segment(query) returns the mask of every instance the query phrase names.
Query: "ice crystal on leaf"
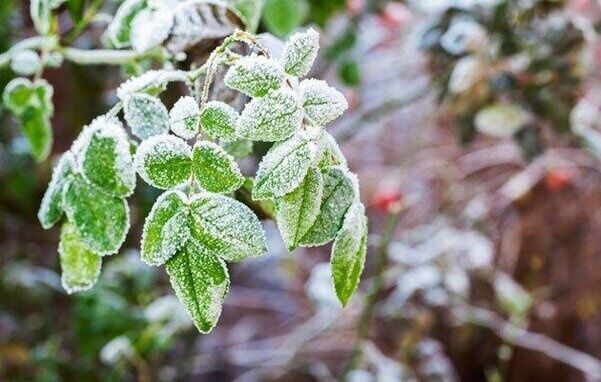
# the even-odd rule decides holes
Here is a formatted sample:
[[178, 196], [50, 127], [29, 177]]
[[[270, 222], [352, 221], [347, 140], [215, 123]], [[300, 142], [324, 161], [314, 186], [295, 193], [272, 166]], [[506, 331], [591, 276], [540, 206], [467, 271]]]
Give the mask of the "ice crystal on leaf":
[[69, 223], [63, 225], [58, 250], [60, 257], [60, 263], [62, 272], [61, 279], [63, 287], [69, 294], [90, 289], [96, 282], [100, 273], [102, 261], [101, 257], [85, 246], [77, 229]]
[[11, 63], [11, 69], [16, 73], [22, 75], [31, 75], [35, 73], [40, 67], [42, 63], [37, 53], [31, 50], [24, 50], [13, 55]]
[[223, 102], [215, 101], [211, 101], [204, 106], [201, 115], [201, 124], [204, 130], [211, 136], [227, 142], [232, 141], [237, 139], [236, 132], [236, 125], [239, 115], [234, 108]]
[[50, 30], [51, 16], [51, 12], [52, 8], [51, 6], [52, 0], [31, 0], [30, 5], [30, 13], [34, 26], [36, 30], [39, 34], [44, 35], [48, 34]]
[[41, 224], [44, 229], [50, 229], [55, 223], [59, 221], [63, 213], [62, 202], [62, 193], [63, 187], [68, 178], [68, 176], [72, 174], [75, 166], [75, 161], [74, 157], [70, 152], [66, 152], [59, 160], [52, 173], [52, 177], [47, 189], [42, 199], [41, 205], [37, 215]]
[[297, 188], [277, 201], [276, 217], [278, 225], [287, 248], [291, 252], [298, 247], [299, 241], [308, 231], [312, 226], [319, 213], [323, 192], [323, 178], [319, 170], [312, 168], [308, 172], [303, 181]]
[[112, 21], [107, 28], [104, 37], [108, 44], [116, 48], [124, 48], [131, 44], [131, 34], [132, 24], [137, 14], [144, 9], [147, 8], [147, 0], [125, 0], [118, 9]]
[[347, 169], [347, 163], [346, 159], [339, 146], [332, 135], [325, 131], [322, 132], [323, 136], [324, 146], [322, 155], [319, 161], [319, 168], [326, 169], [330, 166], [335, 166], [339, 165]]
[[177, 81], [182, 82], [186, 82], [188, 79], [186, 72], [179, 70], [171, 70], [163, 69], [161, 70], [150, 70], [139, 76], [133, 77], [121, 84], [117, 90], [117, 95], [120, 100], [125, 101], [129, 95], [137, 93], [146, 93], [151, 95], [155, 95], [163, 91], [168, 83]]
[[319, 48], [319, 35], [314, 29], [310, 29], [305, 32], [300, 32], [293, 34], [284, 46], [281, 59], [282, 64], [286, 73], [296, 77], [302, 77], [308, 74], [317, 56]]
[[301, 103], [305, 113], [313, 123], [319, 126], [324, 126], [341, 116], [348, 107], [348, 104], [344, 96], [337, 90], [327, 85], [325, 81], [313, 79], [308, 79], [303, 81], [299, 85], [298, 90], [300, 94]]
[[225, 193], [234, 191], [242, 185], [244, 179], [233, 157], [222, 148], [214, 143], [206, 141], [198, 141], [194, 147], [192, 153], [192, 169], [195, 179], [202, 188], [210, 192]]
[[243, 159], [247, 157], [252, 153], [253, 149], [253, 142], [248, 140], [240, 139], [230, 141], [225, 141], [220, 144], [222, 148], [236, 159], [238, 160]]
[[242, 58], [232, 67], [228, 71], [224, 79], [225, 84], [232, 89], [237, 90], [251, 97], [261, 97], [267, 94], [271, 90], [278, 89], [284, 78], [284, 73], [278, 63], [263, 56], [249, 56]]
[[177, 135], [184, 139], [188, 140], [194, 138], [198, 133], [200, 121], [200, 109], [195, 99], [189, 96], [183, 96], [174, 105], [169, 114], [170, 118], [171, 130]]
[[191, 173], [191, 150], [189, 145], [180, 138], [170, 135], [164, 134], [155, 136], [146, 140], [141, 143], [136, 152], [134, 163], [137, 171], [142, 178], [148, 183], [155, 187], [163, 189], [168, 189], [173, 188], [185, 182], [189, 177]]
[[355, 202], [347, 211], [342, 227], [336, 236], [332, 250], [331, 261], [333, 281], [338, 298], [344, 307], [357, 287], [364, 266], [367, 246], [367, 219], [365, 216], [365, 207], [359, 202]]
[[166, 108], [159, 99], [146, 94], [139, 93], [133, 94], [126, 98], [124, 106], [124, 114], [126, 122], [130, 127], [134, 135], [142, 139], [146, 139], [156, 135], [167, 133], [170, 128], [169, 114]]
[[137, 14], [133, 20], [130, 33], [131, 45], [137, 51], [142, 52], [158, 46], [168, 37], [174, 21], [174, 17], [173, 12], [163, 7], [154, 10], [144, 9]]
[[239, 137], [256, 141], [281, 141], [291, 136], [294, 132], [300, 128], [303, 116], [296, 97], [290, 90], [279, 90], [277, 91], [272, 91], [264, 97], [255, 99], [248, 103], [238, 121], [236, 128], [236, 132]]

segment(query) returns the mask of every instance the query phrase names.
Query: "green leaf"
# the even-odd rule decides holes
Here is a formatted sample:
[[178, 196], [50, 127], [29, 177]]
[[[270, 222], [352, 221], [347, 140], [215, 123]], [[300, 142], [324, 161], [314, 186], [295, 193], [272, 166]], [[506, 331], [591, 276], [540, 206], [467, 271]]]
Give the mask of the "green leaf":
[[335, 166], [339, 165], [347, 169], [347, 163], [346, 159], [339, 146], [335, 140], [333, 136], [325, 131], [323, 131], [324, 145], [325, 146], [321, 157], [319, 161], [319, 169], [325, 170], [331, 166]]
[[125, 0], [116, 12], [115, 16], [105, 31], [104, 38], [108, 45], [115, 48], [123, 48], [130, 45], [131, 31], [132, 24], [135, 17], [139, 12], [147, 7], [147, 0]]
[[324, 191], [319, 213], [312, 227], [302, 239], [300, 244], [304, 246], [316, 246], [326, 244], [334, 238], [342, 226], [345, 214], [358, 195], [356, 179], [348, 170], [340, 167], [331, 167], [324, 175]]
[[267, 252], [265, 233], [256, 215], [245, 205], [231, 198], [216, 194], [202, 194], [194, 198], [190, 204], [192, 221], [192, 235], [196, 240], [227, 261], [238, 261], [248, 258], [262, 256]]
[[237, 160], [240, 160], [248, 157], [252, 153], [253, 149], [253, 142], [248, 140], [239, 139], [234, 141], [226, 142], [222, 142], [221, 145], [224, 150], [231, 155]]
[[227, 3], [236, 10], [239, 14], [246, 27], [245, 30], [249, 32], [254, 33], [257, 29], [259, 21], [265, 0], [226, 0]]
[[228, 71], [224, 79], [225, 84], [230, 88], [241, 92], [252, 97], [261, 97], [267, 94], [271, 90], [278, 89], [284, 78], [284, 74], [278, 63], [264, 56], [259, 56], [254, 55], [241, 58]]
[[307, 0], [267, 0], [265, 6], [262, 19], [268, 30], [281, 38], [289, 34], [301, 25], [307, 16], [309, 11], [309, 5]]
[[60, 261], [62, 273], [61, 278], [63, 288], [70, 294], [91, 289], [96, 282], [100, 273], [102, 261], [101, 257], [86, 247], [79, 233], [75, 227], [69, 223], [65, 223], [62, 228], [58, 251], [60, 255]]
[[170, 128], [170, 123], [168, 111], [160, 100], [147, 94], [139, 93], [135, 93], [126, 98], [124, 106], [124, 116], [127, 123], [130, 127], [134, 135], [142, 139], [146, 139], [157, 135], [167, 133]]
[[191, 174], [191, 150], [188, 144], [180, 138], [170, 135], [157, 135], [141, 143], [136, 152], [134, 164], [139, 174], [146, 182], [155, 187], [162, 189], [169, 189], [180, 185], [187, 181]]
[[201, 113], [201, 125], [206, 132], [213, 137], [218, 138], [224, 141], [232, 141], [237, 139], [235, 130], [237, 121], [239, 116], [234, 108], [222, 102], [216, 101], [211, 101], [205, 105]]
[[285, 72], [293, 76], [302, 77], [308, 74], [317, 56], [319, 48], [319, 34], [313, 29], [309, 29], [306, 31], [293, 34], [284, 46], [281, 61], [284, 68]]
[[303, 131], [296, 134], [291, 138], [286, 141], [274, 145], [264, 157], [259, 165], [252, 193], [253, 200], [265, 200], [283, 196], [297, 188], [304, 178], [309, 168], [315, 161], [318, 151], [318, 147], [316, 143], [312, 141], [307, 133]]
[[189, 96], [183, 96], [174, 105], [169, 114], [170, 118], [171, 130], [177, 135], [186, 140], [194, 138], [198, 133], [200, 121], [200, 110], [198, 104], [194, 98]]
[[325, 81], [313, 79], [309, 79], [301, 82], [298, 88], [300, 95], [303, 108], [305, 113], [314, 124], [318, 126], [324, 126], [341, 116], [348, 108], [348, 104], [344, 96], [335, 89], [327, 85]]
[[40, 162], [46, 159], [50, 153], [53, 139], [49, 116], [40, 109], [28, 108], [20, 117], [21, 120], [23, 133], [27, 140], [32, 154], [36, 161]]
[[198, 141], [193, 149], [192, 158], [192, 170], [196, 180], [201, 187], [210, 192], [226, 193], [231, 192], [239, 188], [242, 184], [244, 179], [233, 157], [220, 147], [214, 143], [206, 141]]
[[129, 140], [119, 119], [102, 117], [95, 120], [92, 127], [94, 131], [81, 153], [81, 170], [86, 179], [105, 192], [114, 196], [123, 197], [131, 195], [135, 189], [136, 177], [131, 154]]
[[62, 194], [64, 185], [70, 175], [73, 174], [73, 170], [75, 166], [75, 158], [70, 152], [66, 152], [62, 156], [56, 166], [53, 170], [51, 180], [45, 193], [42, 199], [41, 205], [39, 210], [37, 216], [43, 228], [48, 229], [52, 227], [55, 223], [59, 221], [63, 213], [62, 202]]
[[75, 175], [66, 182], [63, 192], [62, 203], [68, 219], [77, 229], [81, 235], [83, 241], [88, 248], [101, 255], [113, 254], [117, 252], [125, 239], [129, 226], [129, 208], [124, 199], [111, 196], [103, 192], [89, 183], [80, 175]]
[[15, 78], [8, 83], [4, 89], [3, 94], [3, 102], [4, 106], [17, 116], [21, 115], [30, 106], [30, 100], [33, 94], [34, 94], [33, 85], [27, 78]]
[[187, 198], [181, 191], [167, 191], [157, 199], [145, 221], [142, 237], [141, 246], [141, 257], [144, 262], [150, 265], [158, 266], [163, 264], [179, 251], [180, 251], [187, 242], [190, 234], [188, 216]]
[[30, 14], [35, 28], [37, 32], [41, 35], [47, 35], [50, 31], [51, 17], [51, 13], [50, 0], [31, 0], [30, 5]]
[[217, 322], [221, 313], [222, 305], [229, 288], [229, 276], [226, 264], [208, 248], [192, 240], [180, 251], [166, 263], [166, 270], [169, 275], [172, 286], [176, 294], [188, 311], [195, 325], [201, 333], [209, 333]]
[[290, 91], [286, 90], [272, 91], [263, 98], [255, 99], [248, 103], [238, 121], [236, 128], [236, 132], [239, 137], [256, 141], [266, 141], [271, 142], [284, 140], [289, 137], [297, 130], [301, 127], [303, 115], [294, 94]]
[[355, 202], [347, 211], [342, 227], [337, 235], [333, 245], [331, 258], [332, 276], [334, 285], [339, 301], [345, 306], [357, 287], [364, 267], [367, 245], [367, 219], [365, 215], [365, 207], [359, 202]]
[[276, 217], [278, 225], [288, 250], [291, 252], [298, 247], [299, 242], [312, 226], [319, 213], [323, 192], [323, 178], [319, 170], [312, 168], [308, 172], [303, 181], [297, 188], [277, 201]]

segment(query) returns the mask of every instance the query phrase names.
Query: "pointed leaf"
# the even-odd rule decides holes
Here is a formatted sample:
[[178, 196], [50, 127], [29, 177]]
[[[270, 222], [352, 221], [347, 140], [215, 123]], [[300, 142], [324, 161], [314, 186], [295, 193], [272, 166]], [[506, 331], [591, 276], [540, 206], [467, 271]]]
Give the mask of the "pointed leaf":
[[170, 135], [157, 135], [141, 143], [136, 152], [134, 163], [137, 170], [141, 177], [148, 183], [155, 187], [162, 189], [170, 189], [182, 184], [187, 181], [191, 173], [191, 150], [188, 144], [180, 138]]
[[188, 311], [195, 325], [201, 333], [209, 333], [217, 322], [221, 313], [222, 305], [229, 288], [229, 276], [226, 264], [212, 251], [200, 244], [190, 241], [179, 253], [171, 258], [166, 264], [166, 270], [169, 275], [172, 286], [176, 294]]
[[37, 32], [41, 35], [45, 35], [50, 32], [51, 16], [51, 11], [50, 0], [31, 0], [30, 5], [30, 14], [35, 28]]
[[70, 152], [65, 152], [53, 170], [51, 180], [45, 193], [42, 199], [41, 205], [37, 215], [41, 224], [44, 229], [50, 229], [55, 223], [59, 221], [63, 213], [62, 202], [62, 194], [64, 185], [70, 175], [73, 174], [73, 169], [75, 165], [75, 160], [73, 156]]
[[147, 7], [147, 0], [125, 0], [118, 9], [113, 19], [107, 28], [104, 37], [109, 45], [115, 48], [122, 48], [130, 45], [130, 38], [132, 23], [135, 17], [139, 12]]
[[288, 140], [273, 146], [260, 163], [252, 193], [253, 199], [258, 200], [264, 200], [283, 196], [295, 189], [303, 180], [310, 166], [314, 163], [318, 150], [316, 143], [311, 140], [306, 132], [299, 132]]
[[300, 128], [303, 116], [295, 96], [291, 91], [285, 90], [271, 92], [262, 98], [256, 99], [247, 104], [238, 121], [236, 128], [236, 132], [239, 137], [256, 141], [281, 141], [291, 136], [294, 132]]
[[332, 240], [340, 229], [343, 223], [344, 217], [351, 204], [357, 199], [357, 189], [356, 180], [353, 175], [346, 170], [340, 167], [331, 167], [324, 175], [324, 191], [319, 214], [316, 219], [314, 224], [301, 241], [301, 245], [306, 246], [311, 246], [322, 245]]
[[146, 139], [157, 135], [166, 133], [170, 130], [169, 115], [167, 109], [159, 99], [143, 93], [135, 93], [126, 98], [124, 106], [124, 116], [127, 123], [130, 127], [134, 135], [142, 139]]
[[233, 157], [220, 147], [214, 143], [206, 141], [198, 141], [193, 149], [192, 170], [196, 180], [201, 187], [210, 192], [226, 193], [231, 192], [239, 188], [242, 184], [244, 180], [239, 168]]
[[331, 258], [332, 276], [335, 289], [339, 300], [345, 306], [357, 287], [364, 267], [367, 245], [367, 219], [365, 216], [365, 207], [359, 202], [355, 202], [349, 209], [346, 215], [341, 229], [337, 235], [333, 245]]
[[194, 138], [198, 133], [200, 121], [200, 110], [198, 104], [194, 98], [189, 96], [183, 96], [174, 105], [170, 112], [170, 118], [171, 130], [177, 135], [184, 139], [188, 140]]
[[228, 71], [224, 79], [225, 84], [230, 88], [241, 92], [252, 97], [261, 97], [267, 94], [271, 90], [279, 88], [284, 78], [284, 73], [278, 63], [263, 56], [254, 56], [241, 57]]
[[216, 101], [211, 101], [206, 104], [203, 109], [201, 115], [201, 125], [206, 132], [213, 137], [218, 138], [224, 141], [231, 141], [237, 139], [236, 132], [236, 125], [239, 115], [234, 108], [222, 102]]
[[36, 161], [41, 162], [47, 158], [50, 153], [53, 141], [52, 130], [48, 114], [44, 113], [42, 110], [34, 108], [28, 108], [20, 117], [21, 120], [23, 133], [29, 145], [32, 154]]
[[324, 126], [341, 116], [348, 108], [348, 104], [344, 96], [338, 91], [332, 87], [328, 86], [325, 81], [312, 79], [308, 79], [301, 82], [298, 87], [301, 98], [301, 103], [306, 114], [313, 123], [319, 126]]
[[91, 289], [96, 282], [100, 273], [102, 261], [101, 257], [85, 246], [77, 229], [69, 223], [65, 223], [62, 228], [58, 251], [60, 255], [60, 261], [62, 273], [61, 278], [63, 288], [70, 294]]
[[322, 170], [326, 170], [329, 166], [337, 166], [339, 165], [344, 168], [347, 168], [347, 161], [338, 144], [333, 137], [333, 136], [325, 131], [323, 131], [324, 146], [325, 146], [321, 157], [319, 161], [319, 166]]
[[[150, 265], [162, 265], [186, 244], [189, 233], [187, 214], [188, 210], [186, 203], [187, 200], [186, 195], [179, 191], [167, 191], [157, 199], [145, 221], [142, 237], [141, 246], [141, 257], [144, 262]], [[179, 245], [174, 245], [173, 239], [179, 240]], [[172, 235], [171, 239], [166, 236]]]
[[192, 221], [192, 236], [199, 242], [227, 261], [238, 261], [248, 258], [262, 256], [267, 252], [265, 233], [256, 215], [245, 205], [231, 198], [216, 194], [203, 194], [196, 197], [190, 204]]
[[319, 34], [314, 29], [310, 29], [305, 32], [301, 32], [293, 34], [285, 45], [283, 51], [281, 59], [285, 72], [293, 76], [302, 77], [308, 74], [317, 56], [319, 48]]
[[103, 192], [89, 183], [80, 175], [74, 175], [65, 185], [62, 198], [62, 203], [68, 219], [77, 229], [81, 235], [83, 241], [88, 248], [101, 255], [113, 254], [117, 252], [125, 239], [129, 226], [129, 208], [124, 199], [113, 197]]
[[277, 201], [277, 222], [285, 243], [290, 252], [297, 248], [299, 242], [312, 226], [319, 213], [323, 192], [323, 179], [319, 170], [313, 168], [309, 170], [302, 183], [294, 190]]

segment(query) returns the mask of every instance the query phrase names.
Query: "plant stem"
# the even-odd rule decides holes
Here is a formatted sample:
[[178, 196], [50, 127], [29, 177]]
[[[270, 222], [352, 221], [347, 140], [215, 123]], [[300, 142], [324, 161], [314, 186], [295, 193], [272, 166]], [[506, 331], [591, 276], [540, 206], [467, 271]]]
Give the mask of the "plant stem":
[[11, 59], [14, 54], [24, 50], [31, 50], [40, 49], [44, 47], [49, 47], [54, 46], [58, 43], [56, 37], [52, 36], [37, 36], [35, 37], [29, 38], [21, 41], [5, 52], [0, 55], [0, 67], [8, 65], [10, 63]]
[[112, 50], [108, 49], [88, 50], [84, 50], [67, 47], [58, 50], [64, 55], [65, 59], [77, 64], [84, 65], [123, 65], [139, 59], [156, 57], [163, 59], [164, 57], [163, 53], [159, 50], [152, 50], [144, 52], [139, 52], [131, 50]]
[[389, 211], [388, 217], [378, 247], [376, 269], [373, 283], [368, 293], [365, 297], [364, 307], [357, 327], [357, 337], [353, 352], [343, 372], [341, 380], [347, 380], [349, 372], [356, 368], [360, 362], [363, 354], [362, 348], [363, 342], [369, 335], [369, 330], [375, 306], [376, 300], [384, 285], [384, 275], [388, 260], [388, 247], [394, 236], [394, 232], [398, 222], [403, 207], [399, 204], [393, 206]]

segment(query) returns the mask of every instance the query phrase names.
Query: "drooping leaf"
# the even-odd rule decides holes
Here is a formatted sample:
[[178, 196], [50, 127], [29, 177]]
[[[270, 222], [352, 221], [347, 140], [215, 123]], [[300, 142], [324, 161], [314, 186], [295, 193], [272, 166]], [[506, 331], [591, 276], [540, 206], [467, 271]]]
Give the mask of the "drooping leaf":
[[285, 72], [293, 76], [302, 77], [308, 74], [317, 56], [319, 48], [319, 34], [313, 29], [309, 29], [306, 31], [293, 34], [285, 45], [283, 49], [281, 60]]
[[236, 134], [236, 125], [239, 115], [234, 108], [223, 102], [215, 101], [209, 101], [203, 108], [201, 115], [201, 124], [204, 130], [211, 136], [228, 142], [237, 139]]
[[92, 124], [94, 130], [86, 144], [82, 149], [81, 155], [81, 170], [86, 179], [105, 192], [114, 196], [125, 197], [133, 193], [136, 182], [136, 177], [128, 138], [120, 121], [115, 118], [97, 118]]
[[338, 166], [329, 168], [324, 175], [324, 190], [319, 214], [316, 219], [312, 227], [302, 239], [300, 244], [304, 246], [315, 246], [325, 244], [333, 239], [341, 228], [345, 214], [351, 205], [357, 198], [357, 191], [356, 178], [345, 169]]
[[265, 233], [256, 215], [245, 205], [231, 198], [216, 194], [201, 194], [192, 200], [191, 205], [192, 229], [192, 235], [196, 240], [227, 261], [238, 261], [248, 258], [261, 256], [266, 253], [266, 240]]
[[62, 228], [58, 251], [60, 255], [60, 261], [62, 273], [61, 278], [63, 288], [70, 294], [87, 290], [93, 287], [97, 280], [100, 273], [102, 261], [101, 257], [85, 246], [77, 229], [69, 223], [65, 223]]
[[307, 0], [267, 0], [265, 6], [263, 13], [263, 22], [269, 31], [282, 38], [292, 32], [302, 24], [309, 12], [309, 5]]
[[328, 86], [325, 81], [313, 79], [308, 79], [301, 82], [298, 87], [301, 98], [302, 106], [306, 114], [312, 122], [318, 126], [324, 126], [341, 116], [348, 108], [348, 104], [344, 96], [338, 91], [332, 87]]
[[248, 103], [238, 121], [236, 128], [236, 132], [239, 137], [256, 141], [268, 141], [272, 142], [284, 140], [292, 135], [301, 126], [303, 115], [296, 99], [293, 93], [287, 90], [280, 90], [271, 92], [262, 98], [255, 99]]
[[345, 306], [357, 287], [364, 266], [367, 246], [367, 219], [365, 216], [365, 207], [359, 202], [355, 202], [347, 211], [342, 227], [336, 237], [332, 249], [331, 262], [333, 282], [339, 301]]
[[182, 184], [188, 179], [191, 173], [191, 150], [188, 144], [180, 138], [170, 135], [165, 134], [152, 137], [142, 142], [136, 152], [134, 163], [136, 170], [145, 181], [155, 187], [162, 189], [170, 189]]
[[299, 242], [312, 226], [319, 213], [323, 192], [323, 178], [319, 170], [312, 168], [308, 172], [303, 181], [298, 187], [277, 201], [276, 217], [279, 229], [282, 234], [285, 244], [290, 252], [297, 248]]
[[253, 200], [263, 200], [275, 198], [283, 196], [295, 189], [303, 180], [309, 168], [314, 163], [317, 154], [319, 150], [317, 144], [310, 138], [306, 132], [301, 131], [286, 141], [274, 145], [264, 157], [259, 165], [252, 193]]
[[104, 37], [109, 45], [115, 48], [123, 48], [129, 46], [131, 43], [131, 33], [132, 23], [135, 17], [139, 12], [147, 7], [147, 0], [125, 0], [118, 9], [113, 19], [107, 28]]
[[63, 190], [62, 203], [68, 219], [76, 228], [79, 232], [83, 241], [88, 248], [101, 255], [107, 255], [116, 253], [122, 245], [129, 228], [129, 208], [124, 199], [111, 196], [103, 192], [88, 182], [80, 175], [75, 175], [66, 182]]
[[193, 149], [192, 156], [192, 169], [195, 179], [202, 188], [210, 192], [226, 193], [234, 191], [241, 186], [244, 180], [239, 168], [233, 157], [220, 147], [214, 143], [207, 141], [198, 141]]
[[29, 108], [20, 116], [23, 133], [27, 140], [32, 154], [36, 161], [40, 162], [46, 159], [50, 153], [53, 139], [52, 134], [52, 130], [48, 114], [44, 113], [41, 109]]
[[257, 56], [253, 55], [244, 57], [238, 60], [227, 72], [224, 81], [227, 86], [232, 89], [237, 90], [251, 97], [261, 97], [267, 94], [271, 90], [278, 89], [284, 78], [284, 72], [278, 63], [264, 56]]
[[229, 276], [226, 264], [213, 251], [192, 240], [165, 264], [174, 291], [189, 313], [195, 325], [201, 333], [209, 333], [217, 322], [221, 313], [222, 305], [229, 288]]
[[200, 110], [198, 104], [194, 98], [189, 96], [183, 96], [174, 105], [169, 114], [170, 118], [171, 130], [177, 135], [184, 139], [188, 140], [194, 138], [198, 133], [200, 121]]
[[52, 227], [55, 223], [59, 221], [63, 213], [62, 202], [62, 195], [63, 187], [69, 175], [71, 175], [75, 166], [75, 160], [73, 156], [70, 152], [66, 152], [62, 156], [53, 171], [51, 180], [43, 197], [37, 216], [43, 228], [48, 229]]
[[135, 93], [126, 98], [124, 106], [124, 116], [127, 123], [130, 127], [134, 135], [142, 139], [146, 139], [157, 135], [167, 133], [170, 127], [168, 111], [160, 100], [147, 94], [139, 93]]
[[[141, 257], [144, 262], [150, 265], [162, 265], [186, 244], [189, 233], [187, 214], [188, 214], [187, 201], [186, 195], [179, 191], [167, 191], [157, 199], [145, 221], [142, 237], [141, 246]], [[178, 245], [172, 245], [178, 243]]]

